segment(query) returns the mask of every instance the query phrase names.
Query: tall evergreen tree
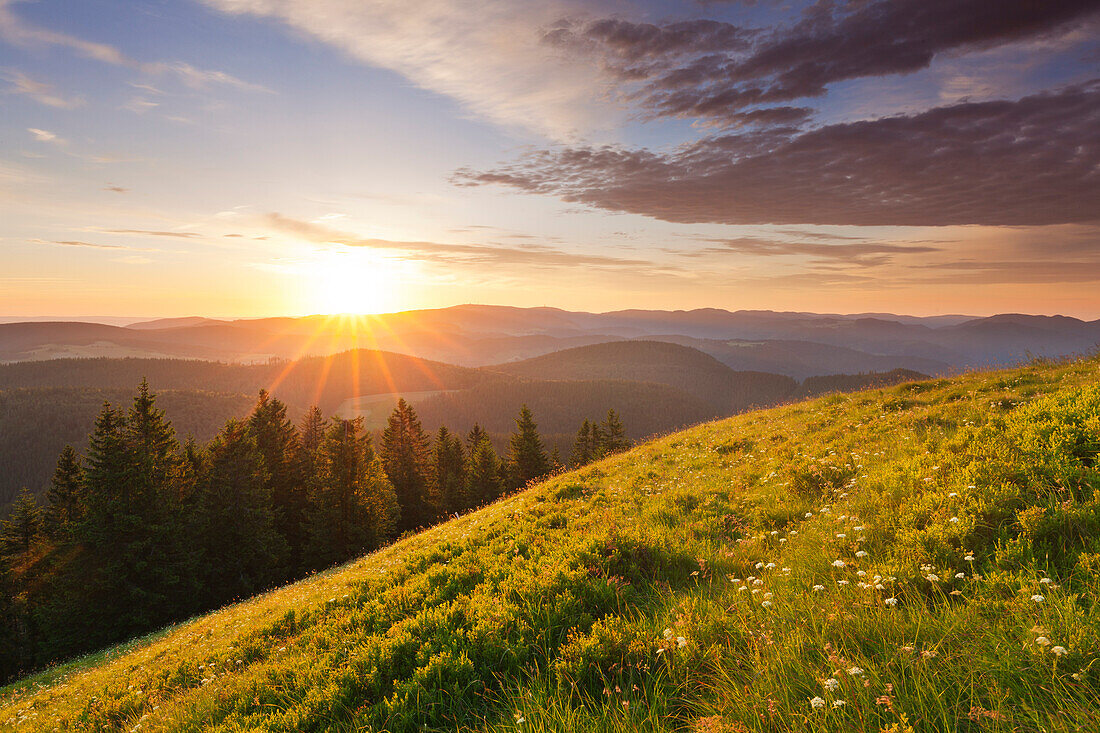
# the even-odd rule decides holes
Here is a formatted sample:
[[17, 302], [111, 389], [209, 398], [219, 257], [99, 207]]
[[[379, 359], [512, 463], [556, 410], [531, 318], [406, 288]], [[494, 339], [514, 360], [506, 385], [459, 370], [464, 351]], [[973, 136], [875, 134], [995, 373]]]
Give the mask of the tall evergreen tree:
[[479, 441], [470, 449], [466, 474], [466, 495], [470, 507], [485, 505], [499, 498], [503, 491], [502, 474], [502, 465], [487, 435], [483, 435]]
[[593, 460], [595, 451], [595, 447], [592, 426], [586, 418], [577, 433], [572, 449], [570, 457], [570, 465], [575, 468], [585, 465]]
[[461, 437], [452, 434], [445, 426], [441, 426], [437, 434], [433, 450], [433, 478], [430, 495], [430, 503], [435, 511], [437, 518], [445, 518], [449, 515], [467, 509], [469, 504], [466, 494], [465, 476], [466, 470], [466, 458]]
[[47, 493], [48, 503], [44, 519], [44, 528], [47, 535], [56, 541], [66, 539], [81, 517], [83, 496], [83, 471], [78, 454], [71, 445], [66, 445], [59, 456], [56, 468]]
[[432, 474], [430, 443], [414, 410], [404, 399], [400, 399], [389, 418], [382, 436], [381, 458], [385, 471], [396, 493], [401, 509], [401, 529], [412, 529], [428, 525], [432, 519], [432, 509], [426, 500]]
[[615, 410], [609, 409], [607, 416], [599, 428], [599, 453], [604, 456], [629, 449], [632, 443], [626, 436], [625, 432], [620, 419]]
[[310, 540], [306, 550], [310, 566], [322, 567], [351, 558], [377, 548], [392, 536], [398, 521], [400, 510], [395, 492], [371, 447], [369, 434], [363, 430], [361, 417], [351, 420], [336, 420], [327, 433], [323, 449], [324, 460], [318, 491], [314, 494], [310, 512]]
[[489, 434], [476, 422], [467, 435], [466, 442], [467, 453], [472, 454], [476, 447], [484, 440], [489, 440]]
[[28, 551], [35, 540], [42, 533], [42, 513], [34, 497], [25, 487], [20, 493], [7, 519], [0, 524], [0, 553], [6, 556], [14, 556]]
[[287, 416], [286, 405], [269, 395], [266, 390], [261, 390], [257, 403], [249, 419], [249, 428], [263, 462], [265, 471], [265, 491], [275, 510], [276, 526], [287, 542], [294, 557], [299, 557], [306, 540], [306, 513], [308, 496], [302, 469], [301, 443], [297, 430]]
[[545, 475], [551, 470], [549, 460], [530, 409], [524, 403], [516, 420], [517, 430], [510, 438], [508, 463], [511, 482], [509, 488], [519, 488], [524, 486], [530, 481]]
[[201, 549], [201, 570], [204, 607], [218, 605], [232, 598], [251, 595], [281, 579], [281, 568], [287, 553], [287, 543], [277, 529], [265, 463], [249, 424], [231, 420], [209, 446], [207, 464], [197, 482], [197, 504], [192, 521], [192, 539]]

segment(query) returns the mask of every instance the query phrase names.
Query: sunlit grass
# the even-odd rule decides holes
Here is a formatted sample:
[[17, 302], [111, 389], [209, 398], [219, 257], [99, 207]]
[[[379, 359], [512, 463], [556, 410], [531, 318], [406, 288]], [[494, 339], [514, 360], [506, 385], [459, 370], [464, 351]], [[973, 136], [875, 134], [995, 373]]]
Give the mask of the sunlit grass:
[[19, 729], [223, 730], [762, 731], [1062, 731], [1098, 729], [1100, 693], [1100, 473], [1100, 361], [1090, 359], [835, 396], [700, 426], [560, 477], [347, 565], [164, 631], [119, 649], [51, 670], [7, 688], [0, 706], [0, 723]]

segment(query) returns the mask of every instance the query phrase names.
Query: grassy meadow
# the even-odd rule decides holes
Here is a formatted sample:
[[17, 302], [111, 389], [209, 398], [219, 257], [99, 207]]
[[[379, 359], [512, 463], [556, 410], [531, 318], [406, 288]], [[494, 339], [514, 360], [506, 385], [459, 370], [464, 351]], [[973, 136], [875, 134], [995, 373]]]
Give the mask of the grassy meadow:
[[0, 726], [16, 730], [229, 731], [685, 731], [696, 733], [759, 731], [1100, 731], [1100, 359], [1090, 358], [827, 397], [702, 425], [553, 479], [343, 566], [105, 652], [30, 677], [0, 691]]

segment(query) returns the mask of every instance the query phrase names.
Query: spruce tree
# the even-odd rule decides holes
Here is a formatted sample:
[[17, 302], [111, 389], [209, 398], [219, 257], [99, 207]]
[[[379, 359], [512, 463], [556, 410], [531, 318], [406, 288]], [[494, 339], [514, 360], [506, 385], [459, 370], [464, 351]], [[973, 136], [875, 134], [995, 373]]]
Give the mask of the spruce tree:
[[48, 503], [44, 519], [44, 528], [47, 536], [56, 541], [61, 541], [68, 538], [71, 531], [81, 517], [83, 496], [83, 471], [78, 454], [71, 445], [66, 445], [59, 456], [56, 468], [47, 493]]
[[0, 526], [0, 552], [6, 556], [14, 556], [27, 552], [42, 531], [42, 513], [34, 497], [25, 487], [20, 493], [8, 517]]
[[287, 408], [280, 400], [271, 397], [265, 390], [261, 390], [257, 403], [249, 419], [249, 428], [263, 462], [265, 471], [265, 491], [274, 508], [277, 528], [289, 546], [292, 556], [299, 557], [306, 540], [305, 518], [308, 496], [302, 469], [301, 444], [297, 430], [287, 416]]
[[379, 547], [392, 535], [398, 521], [399, 509], [396, 495], [370, 445], [370, 436], [363, 430], [361, 417], [350, 420], [336, 420], [328, 431], [323, 449], [323, 466], [318, 488], [314, 494], [309, 514], [310, 530], [307, 557], [311, 567], [322, 567], [346, 560]]
[[577, 433], [570, 456], [570, 465], [575, 468], [585, 465], [593, 460], [594, 454], [594, 446], [592, 426], [586, 418]]
[[466, 457], [461, 438], [450, 433], [446, 426], [440, 426], [433, 449], [433, 478], [430, 495], [430, 502], [438, 518], [444, 519], [451, 514], [465, 510], [469, 505], [465, 489], [465, 465]]
[[201, 571], [204, 607], [214, 606], [236, 597], [244, 597], [262, 590], [281, 578], [280, 570], [287, 553], [287, 543], [277, 530], [265, 462], [248, 424], [231, 419], [207, 449], [207, 466], [197, 481], [197, 499], [192, 525], [192, 541], [201, 548]]
[[466, 495], [470, 507], [482, 506], [499, 498], [503, 491], [502, 474], [502, 465], [487, 435], [483, 435], [479, 441], [470, 449], [466, 474]]
[[615, 410], [610, 409], [604, 421], [599, 427], [599, 451], [601, 455], [608, 455], [629, 449], [632, 444], [626, 435], [620, 419]]
[[382, 436], [381, 458], [386, 474], [395, 490], [401, 509], [401, 529], [413, 529], [428, 525], [433, 517], [431, 508], [426, 501], [432, 473], [430, 443], [412, 407], [402, 397], [390, 416]]
[[525, 486], [528, 482], [543, 476], [549, 472], [550, 466], [548, 457], [529, 408], [524, 403], [516, 420], [517, 428], [510, 440], [508, 465], [510, 476], [510, 488], [519, 488]]
[[467, 453], [471, 455], [478, 445], [484, 440], [488, 440], [490, 435], [476, 422], [467, 435], [466, 442]]

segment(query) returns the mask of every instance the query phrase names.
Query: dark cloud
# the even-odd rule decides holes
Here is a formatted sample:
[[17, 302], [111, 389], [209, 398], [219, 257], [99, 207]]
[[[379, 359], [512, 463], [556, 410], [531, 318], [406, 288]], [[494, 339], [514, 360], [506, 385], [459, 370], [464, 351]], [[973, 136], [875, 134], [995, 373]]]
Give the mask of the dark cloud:
[[359, 247], [400, 252], [407, 258], [451, 264], [501, 265], [523, 265], [535, 267], [584, 267], [604, 269], [626, 269], [638, 274], [646, 274], [658, 269], [666, 273], [676, 271], [675, 267], [659, 266], [645, 260], [568, 252], [539, 244], [525, 244], [514, 247], [484, 244], [444, 243], [425, 241], [397, 241], [363, 237], [271, 212], [264, 219], [266, 224], [279, 231], [316, 244], [333, 244], [351, 247]]
[[865, 225], [1038, 225], [1100, 221], [1100, 79], [1089, 83], [1015, 100], [957, 104], [910, 115], [825, 126], [805, 132], [770, 130], [707, 137], [668, 154], [611, 147], [572, 147], [537, 151], [510, 165], [489, 172], [457, 171], [454, 181], [461, 185], [500, 184], [610, 211], [634, 213], [679, 223]]
[[716, 119], [742, 125], [742, 109], [822, 96], [830, 83], [859, 78], [909, 73], [928, 67], [936, 55], [972, 52], [1062, 32], [1098, 16], [1100, 5], [1094, 0], [841, 0], [822, 0], [811, 5], [795, 25], [763, 31], [705, 19], [660, 25], [608, 19], [566, 22], [546, 33], [546, 43], [598, 58], [606, 70], [634, 89], [628, 96], [650, 115]]

